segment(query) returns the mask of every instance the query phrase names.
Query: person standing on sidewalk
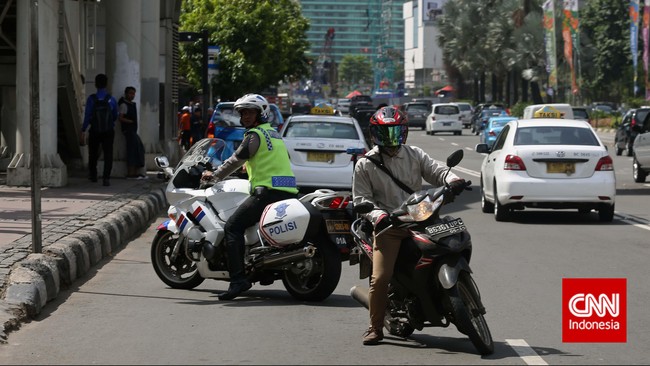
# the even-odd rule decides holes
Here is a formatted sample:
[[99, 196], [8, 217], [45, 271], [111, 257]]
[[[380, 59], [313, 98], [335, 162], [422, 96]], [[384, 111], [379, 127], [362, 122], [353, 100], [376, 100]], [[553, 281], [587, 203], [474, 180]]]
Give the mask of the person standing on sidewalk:
[[133, 86], [126, 86], [124, 94], [118, 102], [119, 110], [119, 118], [121, 125], [121, 129], [125, 137], [127, 150], [127, 179], [144, 179], [146, 176], [138, 172], [144, 165], [144, 149], [141, 141], [137, 133], [138, 123], [137, 107], [134, 101], [136, 90]]
[[97, 182], [98, 178], [97, 169], [97, 164], [99, 157], [99, 149], [101, 146], [104, 157], [103, 177], [103, 186], [109, 186], [113, 160], [113, 147], [115, 122], [118, 114], [117, 101], [107, 92], [108, 79], [106, 75], [101, 73], [96, 75], [95, 80], [95, 86], [98, 91], [87, 98], [85, 109], [84, 120], [81, 130], [82, 138], [85, 131], [89, 129], [89, 137], [88, 141], [89, 153], [89, 160], [88, 164], [89, 178], [92, 182]]
[[191, 129], [191, 115], [189, 106], [183, 106], [179, 121], [180, 139], [180, 144], [184, 149], [186, 153], [190, 147]]

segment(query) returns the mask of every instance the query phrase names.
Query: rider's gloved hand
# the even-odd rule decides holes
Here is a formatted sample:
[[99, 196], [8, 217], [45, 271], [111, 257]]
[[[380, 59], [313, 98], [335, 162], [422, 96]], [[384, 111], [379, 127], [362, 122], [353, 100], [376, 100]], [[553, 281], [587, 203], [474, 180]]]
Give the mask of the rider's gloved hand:
[[465, 180], [461, 178], [462, 179], [457, 179], [449, 183], [449, 185], [452, 191], [455, 195], [460, 195], [458, 194], [462, 193], [465, 188], [466, 184]]
[[381, 216], [380, 215], [374, 224], [374, 230], [376, 233], [380, 232], [386, 228], [390, 225], [391, 225], [391, 221], [389, 216], [388, 213], [384, 212]]

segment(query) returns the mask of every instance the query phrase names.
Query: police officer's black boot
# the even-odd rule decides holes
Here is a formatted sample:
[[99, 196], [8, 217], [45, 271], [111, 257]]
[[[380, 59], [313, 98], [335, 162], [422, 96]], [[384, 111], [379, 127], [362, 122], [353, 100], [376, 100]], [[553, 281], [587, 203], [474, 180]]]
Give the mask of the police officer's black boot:
[[231, 276], [231, 280], [228, 291], [217, 295], [220, 300], [231, 300], [235, 298], [252, 287], [250, 282], [245, 275], [243, 254], [242, 256], [239, 245], [228, 245], [229, 272]]

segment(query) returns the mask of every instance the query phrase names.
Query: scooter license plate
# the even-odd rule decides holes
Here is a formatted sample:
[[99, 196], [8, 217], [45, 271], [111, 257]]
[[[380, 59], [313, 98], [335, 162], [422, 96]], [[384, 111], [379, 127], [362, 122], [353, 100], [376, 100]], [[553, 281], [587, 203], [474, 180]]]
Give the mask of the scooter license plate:
[[426, 231], [433, 236], [440, 237], [461, 232], [467, 230], [461, 218], [457, 218], [457, 219], [447, 222], [433, 225], [426, 227]]

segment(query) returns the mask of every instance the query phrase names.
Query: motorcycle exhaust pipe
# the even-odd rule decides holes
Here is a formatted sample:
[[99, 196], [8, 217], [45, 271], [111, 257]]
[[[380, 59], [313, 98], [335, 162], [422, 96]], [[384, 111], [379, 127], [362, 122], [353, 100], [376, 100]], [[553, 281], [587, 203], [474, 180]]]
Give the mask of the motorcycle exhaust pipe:
[[313, 257], [316, 253], [317, 248], [311, 245], [310, 245], [301, 249], [286, 253], [281, 254], [268, 258], [264, 258], [262, 261], [262, 266], [267, 267], [271, 267], [285, 264], [295, 260], [299, 260]]
[[350, 294], [354, 300], [355, 300], [365, 307], [367, 309], [369, 309], [369, 291], [367, 288], [359, 286], [355, 286], [350, 289]]

